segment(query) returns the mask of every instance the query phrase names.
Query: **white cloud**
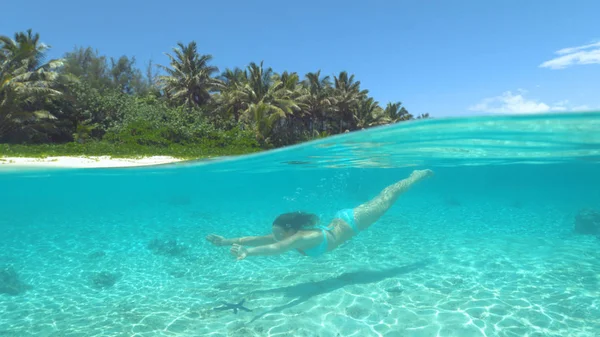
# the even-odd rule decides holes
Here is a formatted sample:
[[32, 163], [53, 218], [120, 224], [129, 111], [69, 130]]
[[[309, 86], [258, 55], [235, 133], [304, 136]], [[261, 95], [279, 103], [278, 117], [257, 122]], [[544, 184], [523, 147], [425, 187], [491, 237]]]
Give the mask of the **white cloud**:
[[526, 98], [523, 96], [527, 91], [520, 89], [518, 94], [514, 94], [510, 91], [505, 92], [499, 96], [484, 99], [478, 103], [468, 108], [472, 111], [494, 113], [520, 114], [529, 113], [539, 113], [554, 112], [569, 111], [573, 109], [568, 108], [569, 102], [566, 100], [557, 102], [553, 104], [549, 104]]
[[558, 69], [563, 69], [570, 66], [588, 64], [600, 64], [600, 42], [590, 44], [581, 46], [565, 48], [554, 52], [560, 56], [545, 62], [539, 66], [543, 68]]

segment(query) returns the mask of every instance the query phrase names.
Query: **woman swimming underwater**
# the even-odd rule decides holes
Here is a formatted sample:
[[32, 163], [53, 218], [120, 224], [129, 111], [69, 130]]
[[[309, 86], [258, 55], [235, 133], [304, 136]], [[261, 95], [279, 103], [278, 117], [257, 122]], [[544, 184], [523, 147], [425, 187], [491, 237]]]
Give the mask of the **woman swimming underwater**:
[[209, 235], [205, 238], [214, 245], [221, 246], [232, 245], [230, 252], [240, 260], [250, 256], [278, 255], [293, 249], [297, 250], [304, 255], [313, 256], [318, 256], [334, 249], [373, 224], [391, 207], [402, 193], [408, 190], [411, 186], [433, 174], [432, 170], [416, 170], [407, 178], [387, 187], [373, 199], [353, 209], [346, 209], [338, 211], [328, 226], [316, 226], [318, 219], [316, 215], [300, 212], [287, 213], [279, 215], [272, 224], [272, 234], [261, 236], [253, 236], [229, 239], [213, 234]]

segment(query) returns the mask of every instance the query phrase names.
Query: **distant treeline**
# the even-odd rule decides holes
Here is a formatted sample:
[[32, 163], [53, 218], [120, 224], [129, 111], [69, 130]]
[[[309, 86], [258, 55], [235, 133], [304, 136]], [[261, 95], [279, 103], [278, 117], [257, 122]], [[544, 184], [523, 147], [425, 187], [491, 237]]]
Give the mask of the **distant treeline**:
[[332, 77], [323, 75], [318, 71], [306, 74], [301, 78], [295, 71], [278, 73], [260, 63], [251, 63], [243, 69], [238, 68], [221, 71], [211, 64], [212, 56], [199, 54], [195, 41], [186, 45], [181, 43], [168, 55], [171, 64], [165, 65], [148, 64], [143, 71], [137, 67], [134, 57], [107, 58], [91, 48], [77, 48], [56, 60], [47, 60], [46, 54], [49, 47], [40, 41], [40, 36], [29, 31], [16, 33], [14, 37], [0, 36], [0, 143], [12, 144], [103, 143], [125, 146], [148, 146], [152, 147], [191, 146], [248, 149], [278, 147], [339, 133], [428, 116], [413, 116], [398, 102], [390, 102], [383, 108], [368, 93], [353, 76], [344, 71]]

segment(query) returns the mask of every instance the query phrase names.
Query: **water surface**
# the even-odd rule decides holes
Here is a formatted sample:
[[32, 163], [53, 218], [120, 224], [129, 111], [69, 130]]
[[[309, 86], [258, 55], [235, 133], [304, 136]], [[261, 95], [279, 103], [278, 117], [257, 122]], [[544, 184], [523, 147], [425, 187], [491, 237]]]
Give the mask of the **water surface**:
[[[0, 293], [0, 336], [505, 336], [597, 336], [600, 332], [600, 240], [592, 235], [578, 235], [573, 232], [575, 217], [582, 208], [600, 209], [600, 114], [584, 114], [511, 117], [488, 117], [418, 121], [342, 135], [284, 149], [243, 157], [181, 163], [152, 167], [113, 169], [53, 169], [0, 172], [0, 269], [17, 273], [21, 286], [15, 294]], [[293, 253], [235, 261], [226, 247], [213, 247], [204, 238], [210, 232], [230, 237], [268, 233], [273, 219], [282, 212], [301, 210], [315, 213], [326, 223], [338, 209], [357, 206], [375, 196], [380, 190], [422, 168], [435, 170], [435, 176], [413, 187], [375, 225], [336, 250], [316, 259]], [[237, 303], [244, 299], [251, 312], [213, 310], [224, 302]]]

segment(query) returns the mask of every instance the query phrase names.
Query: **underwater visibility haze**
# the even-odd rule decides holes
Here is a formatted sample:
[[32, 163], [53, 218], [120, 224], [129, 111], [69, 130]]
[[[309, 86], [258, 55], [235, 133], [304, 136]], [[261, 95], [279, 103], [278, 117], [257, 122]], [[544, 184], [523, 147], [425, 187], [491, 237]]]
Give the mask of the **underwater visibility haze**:
[[[600, 336], [600, 113], [567, 114], [419, 120], [321, 139], [313, 142], [247, 156], [194, 161], [151, 167], [99, 169], [23, 169], [0, 172], [0, 336], [387, 336]], [[326, 225], [338, 210], [355, 207], [377, 195], [383, 188], [410, 175], [415, 169], [432, 169], [435, 175], [408, 190], [378, 222], [333, 251], [314, 258], [292, 251], [276, 256], [252, 256], [238, 262], [227, 247], [214, 246], [204, 238], [210, 234], [233, 237], [270, 234], [272, 221], [281, 213], [303, 211], [317, 214]]]

